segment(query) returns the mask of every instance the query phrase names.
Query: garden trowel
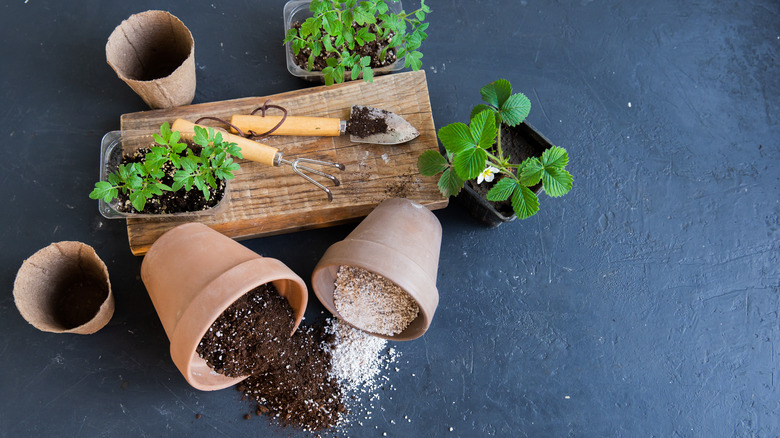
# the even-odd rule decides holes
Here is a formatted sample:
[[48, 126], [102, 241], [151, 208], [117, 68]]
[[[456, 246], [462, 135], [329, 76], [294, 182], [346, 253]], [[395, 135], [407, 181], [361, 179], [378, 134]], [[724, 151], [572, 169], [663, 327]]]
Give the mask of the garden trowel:
[[346, 121], [335, 118], [287, 116], [284, 120], [282, 116], [232, 115], [231, 124], [245, 133], [257, 135], [279, 135], [312, 136], [337, 136], [349, 134], [351, 141], [355, 142], [390, 145], [404, 143], [419, 137], [419, 132], [403, 118], [396, 114], [385, 110], [359, 105], [352, 105], [350, 115], [350, 119]]

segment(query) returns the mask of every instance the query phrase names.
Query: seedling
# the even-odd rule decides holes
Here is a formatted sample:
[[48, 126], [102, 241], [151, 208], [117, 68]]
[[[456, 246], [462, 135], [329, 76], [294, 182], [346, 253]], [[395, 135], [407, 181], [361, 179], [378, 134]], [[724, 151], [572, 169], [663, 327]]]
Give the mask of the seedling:
[[[223, 179], [228, 180], [234, 177], [233, 172], [240, 168], [239, 164], [234, 162], [232, 157], [242, 158], [238, 144], [224, 141], [221, 133], [211, 128], [206, 129], [196, 125], [193, 142], [201, 147], [199, 154], [195, 153], [187, 144], [181, 141], [180, 131], [171, 131], [167, 122], [160, 127], [160, 133], [153, 135], [155, 143], [145, 155], [142, 161], [128, 164], [120, 164], [115, 172], [109, 174], [106, 181], [97, 182], [89, 197], [93, 199], [102, 199], [108, 204], [119, 197], [119, 191], [126, 193], [134, 209], [141, 213], [149, 199], [169, 191], [175, 192], [183, 188], [186, 193], [194, 187], [202, 191], [204, 198], [208, 201], [210, 197], [210, 188], [217, 189], [217, 180]], [[162, 182], [163, 177], [171, 173], [173, 177], [173, 182], [170, 186]]]
[[472, 110], [469, 124], [455, 123], [442, 127], [437, 133], [446, 151], [446, 157], [435, 151], [427, 150], [418, 158], [418, 168], [421, 174], [431, 176], [442, 173], [437, 186], [445, 197], [458, 195], [466, 180], [477, 179], [478, 183], [491, 182], [496, 174], [500, 178], [488, 192], [486, 198], [494, 202], [509, 200], [517, 217], [524, 219], [536, 214], [540, 208], [537, 195], [529, 188], [541, 182], [545, 192], [552, 197], [564, 196], [573, 186], [573, 178], [565, 168], [568, 162], [568, 154], [564, 148], [553, 146], [544, 151], [541, 157], [530, 157], [518, 164], [512, 163], [501, 147], [501, 125], [515, 126], [523, 122], [530, 112], [530, 100], [521, 93], [512, 94], [511, 84], [507, 80], [501, 79], [486, 85], [479, 91], [486, 104], [479, 104]]
[[296, 57], [304, 48], [309, 50], [307, 70], [312, 71], [314, 67], [314, 59], [323, 54], [326, 58], [327, 67], [322, 69], [324, 80], [327, 85], [344, 82], [347, 72], [351, 73], [351, 78], [356, 79], [361, 73], [365, 82], [372, 82], [374, 74], [371, 63], [371, 57], [358, 54], [356, 48], [375, 41], [382, 47], [379, 56], [380, 62], [384, 62], [389, 53], [394, 53], [397, 58], [405, 58], [405, 66], [417, 71], [421, 68], [423, 54], [418, 50], [427, 36], [428, 23], [424, 22], [426, 14], [431, 12], [424, 0], [420, 0], [420, 8], [410, 13], [403, 12], [397, 13], [390, 12], [386, 0], [313, 0], [310, 5], [313, 16], [301, 23], [300, 29], [293, 28], [288, 31], [282, 43], [291, 43], [291, 47]]

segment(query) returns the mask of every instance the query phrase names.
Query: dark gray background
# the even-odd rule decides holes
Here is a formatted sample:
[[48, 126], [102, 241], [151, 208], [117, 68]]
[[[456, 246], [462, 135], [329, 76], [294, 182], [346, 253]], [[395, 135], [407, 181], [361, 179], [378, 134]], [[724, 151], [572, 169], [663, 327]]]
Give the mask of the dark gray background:
[[[456, 202], [436, 213], [444, 229], [439, 275], [440, 305], [428, 334], [418, 340], [394, 345], [403, 354], [399, 372], [390, 375], [397, 392], [381, 401], [383, 412], [348, 432], [353, 436], [578, 436], [653, 437], [780, 436], [780, 330], [779, 323], [780, 151], [778, 50], [780, 46], [780, 3], [771, 0], [698, 2], [617, 0], [601, 1], [431, 1], [429, 37], [422, 48], [436, 127], [466, 120], [483, 84], [504, 77], [534, 103], [528, 120], [555, 143], [568, 149], [576, 187], [563, 199], [542, 198], [540, 214], [493, 229], [482, 228]], [[15, 0], [0, 6], [0, 83], [2, 243], [0, 314], [0, 436], [296, 436], [294, 430], [281, 431], [264, 419], [242, 420], [249, 408], [236, 391], [200, 392], [187, 385], [170, 360], [167, 339], [138, 275], [141, 259], [130, 255], [124, 222], [103, 220], [87, 195], [97, 177], [99, 141], [105, 132], [119, 128], [119, 115], [147, 108], [105, 63], [104, 45], [112, 29], [131, 14], [149, 9], [168, 9], [189, 27], [196, 41], [197, 103], [271, 94], [312, 86], [287, 74], [281, 45], [283, 1], [77, 2]], [[25, 258], [53, 241], [79, 240], [94, 246], [109, 267], [118, 309], [109, 326], [92, 336], [46, 334], [25, 323], [15, 308], [11, 292], [15, 273]], [[325, 249], [353, 229], [347, 226], [246, 241], [247, 247], [285, 262], [306, 280]], [[312, 293], [310, 315], [322, 309]]]

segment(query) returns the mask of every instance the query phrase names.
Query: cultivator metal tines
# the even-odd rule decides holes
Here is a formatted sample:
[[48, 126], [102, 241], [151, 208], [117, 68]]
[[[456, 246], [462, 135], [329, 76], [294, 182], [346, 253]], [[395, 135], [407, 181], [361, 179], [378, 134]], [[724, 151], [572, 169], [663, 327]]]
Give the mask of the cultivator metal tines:
[[[326, 186], [312, 178], [308, 173], [326, 178], [332, 181], [336, 187], [341, 183], [335, 176], [310, 167], [305, 164], [331, 167], [341, 170], [346, 169], [343, 164], [301, 157], [291, 160], [285, 159], [282, 152], [275, 148], [244, 137], [222, 131], [223, 137], [229, 141], [236, 143], [240, 147], [243, 158], [249, 160], [276, 167], [283, 165], [290, 165], [295, 173], [327, 193], [329, 202], [333, 200], [333, 194]], [[193, 133], [197, 122], [208, 119], [217, 120], [223, 123], [230, 124], [221, 119], [210, 117], [203, 117], [194, 123], [181, 119], [174, 121], [172, 129], [183, 133]], [[242, 134], [241, 130], [236, 131]]]

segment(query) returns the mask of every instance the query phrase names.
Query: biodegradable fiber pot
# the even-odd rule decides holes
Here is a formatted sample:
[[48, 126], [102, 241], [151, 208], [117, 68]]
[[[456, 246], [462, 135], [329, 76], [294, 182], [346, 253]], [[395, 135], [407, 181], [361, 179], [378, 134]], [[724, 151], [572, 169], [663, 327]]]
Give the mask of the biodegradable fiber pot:
[[165, 233], [153, 244], [142, 262], [141, 276], [171, 343], [170, 351], [173, 361], [188, 382], [194, 387], [201, 390], [215, 390], [225, 388], [241, 381], [246, 377], [231, 378], [217, 373], [198, 355], [196, 349], [203, 336], [215, 320], [236, 300], [254, 288], [272, 282], [280, 294], [286, 298], [291, 306], [296, 319], [294, 330], [298, 327], [306, 309], [308, 294], [304, 281], [284, 264], [276, 259], [262, 257], [239, 243], [200, 223], [187, 223], [179, 226]]
[[110, 320], [114, 312], [114, 301], [107, 268], [91, 246], [80, 242], [64, 241], [50, 244], [24, 261], [16, 276], [13, 292], [15, 304], [22, 315], [30, 324], [42, 331], [57, 333], [91, 334], [103, 328]]
[[337, 317], [349, 324], [338, 312], [334, 303], [335, 280], [339, 267], [343, 265], [362, 268], [385, 277], [406, 291], [418, 304], [420, 312], [404, 331], [393, 336], [373, 335], [392, 340], [410, 340], [422, 336], [431, 324], [439, 299], [436, 284], [442, 232], [442, 228], [436, 216], [423, 206], [407, 199], [393, 198], [382, 202], [343, 240], [332, 245], [315, 267], [312, 279], [312, 286], [316, 295], [325, 307]]
[[106, 55], [108, 63], [122, 80], [127, 84], [152, 108], [168, 108], [192, 103], [195, 93], [196, 81], [194, 54], [194, 40], [190, 31], [179, 19], [166, 11], [150, 10], [130, 16], [114, 29], [106, 44]]

